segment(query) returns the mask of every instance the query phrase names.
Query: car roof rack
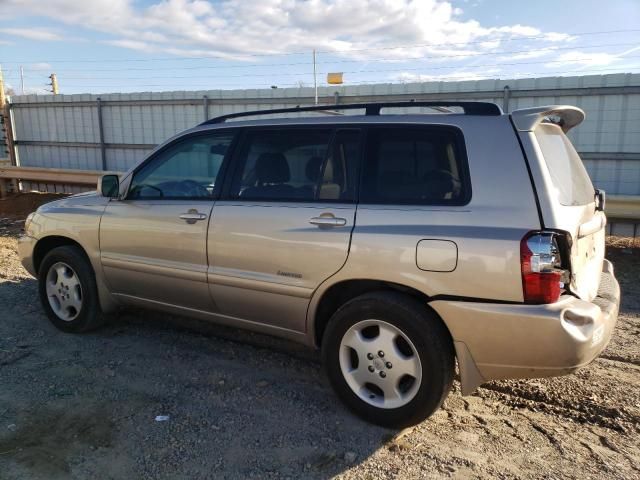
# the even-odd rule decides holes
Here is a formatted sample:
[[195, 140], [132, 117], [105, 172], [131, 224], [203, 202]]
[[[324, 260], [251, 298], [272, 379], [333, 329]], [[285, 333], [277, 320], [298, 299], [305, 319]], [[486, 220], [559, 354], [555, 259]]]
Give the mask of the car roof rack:
[[402, 108], [411, 107], [430, 107], [440, 111], [447, 111], [446, 108], [451, 107], [460, 107], [466, 115], [475, 115], [494, 116], [503, 114], [500, 107], [493, 103], [487, 102], [457, 101], [404, 101], [402, 102], [349, 103], [351, 104], [320, 105], [263, 110], [231, 113], [213, 118], [202, 123], [199, 125], [205, 125], [222, 123], [230, 119], [248, 116], [305, 112], [314, 112], [331, 111], [332, 113], [338, 110], [365, 109], [366, 116], [375, 116], [380, 115], [381, 108], [398, 107]]

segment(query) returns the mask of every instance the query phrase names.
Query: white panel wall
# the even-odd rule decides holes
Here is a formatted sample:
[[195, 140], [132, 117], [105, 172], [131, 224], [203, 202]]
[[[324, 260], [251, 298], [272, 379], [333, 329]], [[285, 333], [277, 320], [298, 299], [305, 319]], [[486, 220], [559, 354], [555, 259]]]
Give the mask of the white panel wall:
[[[153, 146], [204, 120], [203, 96], [207, 95], [209, 117], [244, 111], [312, 104], [314, 91], [310, 88], [189, 91], [94, 95], [20, 96], [12, 98], [17, 140], [28, 142], [17, 147], [21, 165], [59, 168], [102, 169], [97, 107], [98, 96], [102, 101], [103, 132], [106, 149], [106, 169], [111, 170], [127, 170], [145, 157]], [[509, 110], [548, 104], [569, 104], [578, 106], [586, 111], [587, 117], [584, 123], [569, 134], [578, 151], [585, 154], [585, 163], [596, 185], [611, 194], [640, 195], [640, 93], [626, 94], [577, 94], [576, 89], [610, 87], [640, 87], [640, 74], [615, 74], [598, 76], [533, 78], [512, 80], [492, 80], [320, 87], [319, 94], [324, 102], [331, 102], [337, 91], [342, 102], [370, 100], [382, 97], [388, 101], [440, 94], [451, 100], [484, 100], [503, 105], [503, 88], [508, 85], [511, 91]], [[77, 145], [28, 144], [31, 142], [71, 142]], [[133, 143], [146, 148], [130, 148]], [[623, 158], [613, 154], [629, 154]], [[523, 97], [523, 91], [533, 92]], [[551, 90], [549, 96], [540, 96]]]

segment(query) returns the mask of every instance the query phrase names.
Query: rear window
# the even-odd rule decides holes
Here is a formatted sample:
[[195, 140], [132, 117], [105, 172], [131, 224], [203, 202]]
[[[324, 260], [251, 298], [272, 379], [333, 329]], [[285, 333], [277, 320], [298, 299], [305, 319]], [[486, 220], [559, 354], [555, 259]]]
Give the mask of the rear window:
[[553, 184], [557, 191], [558, 199], [562, 205], [569, 206], [585, 205], [594, 201], [595, 190], [581, 159], [570, 141], [558, 125], [542, 123], [535, 130], [536, 137], [549, 171]]
[[404, 127], [400, 128], [388, 127], [380, 127], [369, 130], [366, 160], [366, 165], [363, 172], [362, 188], [360, 198], [363, 203], [384, 204], [450, 205], [463, 205], [469, 202], [470, 193], [465, 152], [461, 133], [456, 129], [445, 127]]

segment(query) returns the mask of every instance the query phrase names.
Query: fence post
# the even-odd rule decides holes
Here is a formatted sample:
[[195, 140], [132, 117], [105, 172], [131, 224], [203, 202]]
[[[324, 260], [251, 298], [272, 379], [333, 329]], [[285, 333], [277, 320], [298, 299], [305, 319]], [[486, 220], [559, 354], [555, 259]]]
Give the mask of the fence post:
[[[13, 133], [12, 117], [11, 108], [11, 103], [7, 102], [7, 98], [5, 94], [5, 86], [2, 71], [0, 67], [0, 118], [5, 134], [5, 138], [6, 146], [11, 164], [12, 165], [17, 165]], [[4, 152], [0, 152], [0, 157], [3, 156]]]
[[9, 101], [4, 108], [5, 112], [6, 134], [6, 139], [9, 156], [12, 165], [19, 166], [18, 151], [17, 153], [15, 127], [13, 111], [13, 104]]
[[[3, 118], [3, 123], [5, 130], [5, 137], [6, 145], [9, 157], [9, 164], [13, 166], [19, 165], [14, 133], [15, 129], [13, 118], [12, 106], [12, 102], [8, 102], [0, 108], [0, 114]], [[19, 192], [20, 188], [20, 183], [14, 179], [8, 179], [6, 180], [0, 179], [0, 199], [10, 192]]]
[[[6, 99], [4, 91], [4, 87], [2, 73], [0, 69], [0, 120], [6, 137], [4, 143], [6, 142], [7, 152], [9, 143], [8, 137], [9, 131], [8, 127], [6, 125], [9, 120], [5, 113]], [[5, 198], [7, 195], [9, 187], [9, 182], [5, 179], [0, 179], [0, 198]], [[4, 151], [5, 145], [0, 144], [0, 158], [4, 157]], [[0, 169], [6, 162], [0, 159]]]
[[102, 111], [102, 102], [100, 96], [96, 100], [97, 111], [98, 121], [99, 139], [101, 158], [101, 162], [102, 170], [105, 171], [107, 170], [106, 152], [106, 148], [104, 138], [104, 133]]
[[207, 95], [204, 95], [203, 98], [203, 111], [204, 121], [210, 120], [209, 119], [209, 99]]
[[510, 95], [511, 91], [509, 86], [507, 85], [506, 84], [503, 90], [503, 112], [505, 113], [509, 113], [509, 107]]

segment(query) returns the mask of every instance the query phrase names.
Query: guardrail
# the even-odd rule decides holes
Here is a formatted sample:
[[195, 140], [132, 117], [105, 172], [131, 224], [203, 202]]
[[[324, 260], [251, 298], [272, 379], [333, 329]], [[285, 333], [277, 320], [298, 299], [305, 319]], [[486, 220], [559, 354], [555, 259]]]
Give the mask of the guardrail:
[[27, 167], [5, 166], [0, 165], [0, 196], [4, 196], [8, 193], [18, 191], [17, 182], [26, 181], [68, 185], [90, 186], [95, 188], [100, 177], [106, 174], [118, 174], [122, 172], [99, 171], [91, 170], [81, 170], [61, 169], [34, 167]]
[[[0, 198], [4, 198], [8, 193], [18, 192], [18, 186], [16, 181], [11, 179], [6, 179], [0, 178]], [[2, 158], [4, 159], [0, 159], [0, 169], [6, 167], [11, 167], [11, 160], [7, 158]]]
[[640, 221], [640, 196], [609, 195], [606, 199], [605, 208], [606, 216], [612, 219], [623, 220]]
[[[7, 166], [0, 164], [0, 196], [12, 190], [17, 191], [15, 184], [20, 181], [27, 181], [57, 184], [75, 185], [96, 187], [99, 177], [106, 174], [119, 174], [119, 172], [88, 170], [55, 169], [51, 168]], [[605, 212], [611, 220], [627, 221], [631, 223], [640, 223], [640, 196], [608, 195], [606, 199], [606, 205]]]

